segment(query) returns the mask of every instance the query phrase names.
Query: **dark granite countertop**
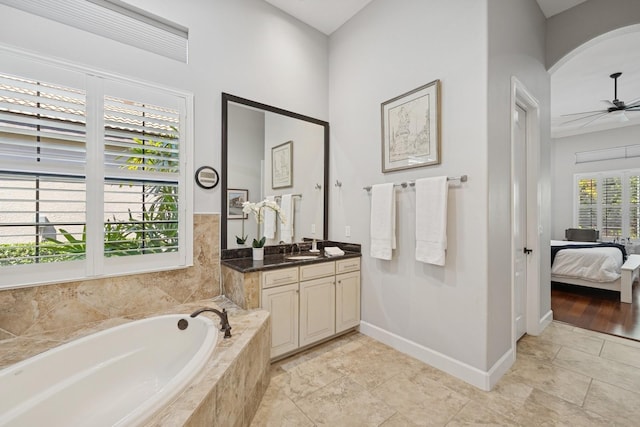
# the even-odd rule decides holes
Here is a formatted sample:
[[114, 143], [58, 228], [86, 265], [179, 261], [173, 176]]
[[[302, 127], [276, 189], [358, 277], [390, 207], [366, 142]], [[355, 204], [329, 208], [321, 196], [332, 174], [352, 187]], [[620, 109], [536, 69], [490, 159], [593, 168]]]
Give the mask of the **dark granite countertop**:
[[[242, 273], [270, 270], [325, 262], [351, 258], [361, 258], [360, 245], [347, 243], [324, 241], [319, 241], [317, 246], [320, 251], [319, 254], [309, 252], [310, 246], [310, 242], [303, 242], [299, 244], [301, 250], [299, 253], [295, 250], [294, 256], [313, 256], [318, 255], [316, 258], [303, 260], [286, 259], [292, 255], [291, 245], [280, 245], [265, 247], [265, 253], [263, 261], [254, 261], [251, 257], [251, 248], [223, 250], [221, 260], [221, 264]], [[336, 256], [325, 256], [323, 247], [335, 246], [339, 247], [344, 251], [344, 255]]]

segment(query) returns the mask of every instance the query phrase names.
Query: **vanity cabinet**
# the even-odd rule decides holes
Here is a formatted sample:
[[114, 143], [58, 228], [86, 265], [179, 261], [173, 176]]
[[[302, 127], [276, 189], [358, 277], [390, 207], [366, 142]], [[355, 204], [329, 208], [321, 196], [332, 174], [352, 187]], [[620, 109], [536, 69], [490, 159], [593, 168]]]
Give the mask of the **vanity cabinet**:
[[[300, 330], [299, 345], [302, 347], [334, 335], [335, 331], [335, 262], [329, 262], [300, 267]], [[312, 280], [301, 280], [304, 278]]]
[[262, 307], [271, 313], [272, 340], [271, 357], [273, 359], [331, 337], [337, 334], [358, 326], [360, 322], [360, 258], [349, 258], [344, 260], [330, 261], [281, 269], [263, 271], [260, 278]]

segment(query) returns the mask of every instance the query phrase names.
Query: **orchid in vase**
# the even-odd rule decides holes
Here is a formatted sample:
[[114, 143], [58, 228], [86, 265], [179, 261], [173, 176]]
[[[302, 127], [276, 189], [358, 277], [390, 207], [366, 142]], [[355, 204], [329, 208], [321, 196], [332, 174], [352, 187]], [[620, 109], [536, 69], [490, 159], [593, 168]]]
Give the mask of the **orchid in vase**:
[[[259, 202], [243, 202], [243, 213], [253, 213], [258, 226], [257, 236], [261, 236], [260, 230], [260, 226], [264, 221], [264, 209], [272, 209], [280, 220], [281, 224], [285, 224], [286, 220], [278, 204], [273, 201], [265, 199]], [[261, 238], [254, 238], [252, 244], [252, 248], [263, 248], [266, 242], [266, 236], [262, 236]]]

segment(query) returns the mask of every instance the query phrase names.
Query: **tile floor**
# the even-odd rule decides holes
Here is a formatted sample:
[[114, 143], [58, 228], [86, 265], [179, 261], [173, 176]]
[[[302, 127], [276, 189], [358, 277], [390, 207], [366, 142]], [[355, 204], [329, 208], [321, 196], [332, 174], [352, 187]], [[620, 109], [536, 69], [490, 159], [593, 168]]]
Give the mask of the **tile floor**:
[[270, 385], [252, 422], [252, 426], [433, 426], [487, 425], [502, 426], [640, 426], [640, 343], [577, 328], [554, 321], [539, 337], [526, 336], [518, 343], [516, 363], [491, 392], [484, 392], [359, 333], [353, 333], [272, 365]]

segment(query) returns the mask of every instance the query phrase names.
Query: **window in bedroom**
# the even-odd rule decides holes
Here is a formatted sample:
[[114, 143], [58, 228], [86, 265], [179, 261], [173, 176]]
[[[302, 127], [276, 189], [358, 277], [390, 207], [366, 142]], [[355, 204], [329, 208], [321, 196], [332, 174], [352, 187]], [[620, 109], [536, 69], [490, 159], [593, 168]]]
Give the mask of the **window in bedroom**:
[[601, 239], [611, 240], [616, 239], [626, 239], [638, 240], [640, 236], [640, 170], [632, 170], [630, 171], [615, 171], [576, 175], [576, 192], [575, 225], [579, 228], [595, 228], [599, 230]]
[[183, 267], [191, 263], [191, 243], [192, 211], [188, 177], [191, 164], [187, 157], [191, 143], [187, 123], [191, 95], [96, 73], [35, 62], [12, 55], [11, 61], [0, 61], [15, 70], [0, 70], [0, 287], [96, 277]]

